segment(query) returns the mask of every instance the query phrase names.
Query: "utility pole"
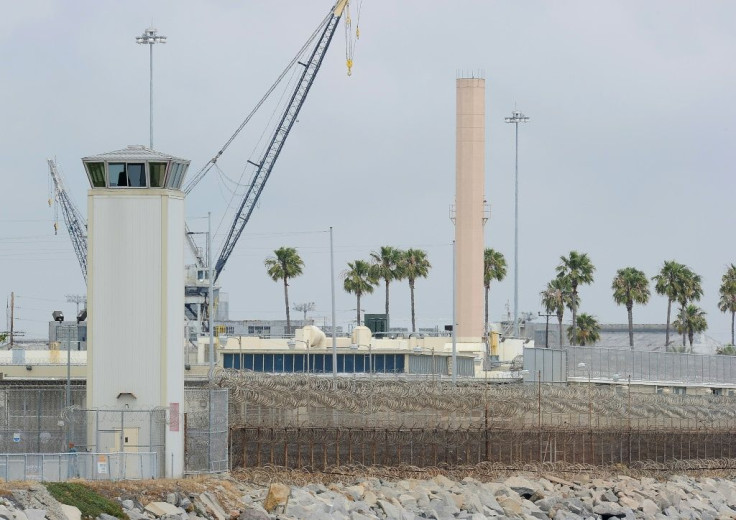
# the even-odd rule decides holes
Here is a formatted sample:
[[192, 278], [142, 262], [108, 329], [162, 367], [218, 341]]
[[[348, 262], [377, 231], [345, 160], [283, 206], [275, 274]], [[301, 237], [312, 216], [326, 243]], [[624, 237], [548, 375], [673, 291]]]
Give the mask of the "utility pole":
[[10, 348], [12, 349], [14, 345], [14, 292], [11, 292], [11, 298], [10, 321]]
[[331, 294], [332, 328], [332, 347], [333, 369], [333, 384], [337, 385], [337, 347], [336, 326], [335, 303], [335, 286], [334, 263], [333, 229], [330, 225], [330, 258], [331, 280]]
[[86, 304], [87, 298], [86, 300], [86, 296], [82, 295], [66, 295], [66, 301], [69, 303], [75, 303], [76, 305], [76, 315], [78, 318], [80, 309], [79, 307], [80, 303], [82, 303]]
[[539, 317], [545, 317], [546, 319], [545, 336], [545, 348], [549, 348], [548, 345], [549, 320], [550, 316], [556, 316], [556, 314], [554, 313], [546, 313], [538, 312]]
[[453, 321], [452, 332], [452, 382], [453, 386], [456, 386], [457, 378], [457, 336], [456, 332], [457, 328], [456, 303], [456, 243], [453, 239], [452, 248], [453, 259], [452, 268], [452, 273], [453, 281], [452, 290], [453, 294], [452, 307], [452, 317]]
[[209, 379], [213, 379], [214, 373], [214, 304], [213, 300], [214, 296], [213, 281], [213, 273], [211, 242], [211, 212], [208, 212], [207, 250], [208, 264], [208, 301], [209, 299], [208, 314], [209, 344]]

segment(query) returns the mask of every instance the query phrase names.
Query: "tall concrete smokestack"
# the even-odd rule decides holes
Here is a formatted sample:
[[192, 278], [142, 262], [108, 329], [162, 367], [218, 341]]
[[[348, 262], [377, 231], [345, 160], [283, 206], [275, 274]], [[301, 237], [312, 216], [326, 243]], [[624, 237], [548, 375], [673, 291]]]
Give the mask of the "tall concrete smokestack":
[[456, 194], [455, 203], [456, 281], [457, 337], [460, 342], [478, 341], [484, 335], [483, 290], [483, 261], [484, 243], [483, 228], [485, 216], [484, 208], [485, 200], [485, 80], [477, 78], [458, 78], [456, 82]]

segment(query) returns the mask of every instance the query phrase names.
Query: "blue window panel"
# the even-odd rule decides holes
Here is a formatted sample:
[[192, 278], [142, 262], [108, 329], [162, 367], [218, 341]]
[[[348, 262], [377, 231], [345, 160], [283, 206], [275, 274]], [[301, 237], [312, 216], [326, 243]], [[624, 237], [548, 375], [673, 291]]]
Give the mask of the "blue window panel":
[[259, 372], [263, 372], [264, 368], [264, 355], [262, 354], [255, 354], [254, 357], [254, 370]]
[[239, 370], [241, 369], [241, 355], [237, 354], [231, 354], [232, 360], [232, 368]]
[[290, 373], [294, 371], [294, 355], [292, 354], [285, 354], [284, 357], [284, 372], [286, 372]]
[[385, 355], [385, 372], [394, 372], [395, 364], [395, 355], [390, 354], [386, 354], [388, 355]]
[[355, 355], [354, 366], [354, 371], [357, 373], [362, 373], [367, 371], [368, 364], [366, 355], [361, 354]]
[[234, 368], [233, 365], [233, 361], [234, 355], [230, 354], [224, 354], [223, 359], [223, 367], [227, 369], [230, 368]]
[[312, 371], [315, 373], [324, 373], [324, 355], [319, 354], [317, 355], [312, 355]]
[[324, 368], [323, 372], [327, 373], [331, 373], [333, 369], [333, 359], [332, 354], [326, 354], [328, 355], [323, 355], [324, 361]]
[[396, 371], [401, 373], [405, 372], [405, 365], [406, 357], [403, 355], [396, 355]]
[[272, 354], [264, 354], [264, 372], [273, 372], [274, 370], [274, 355]]
[[252, 354], [246, 354], [244, 357], [244, 368], [250, 370], [254, 370], [254, 355]]
[[383, 354], [373, 355], [373, 372], [385, 372], [385, 355]]
[[284, 355], [282, 354], [275, 354], [274, 357], [274, 372], [279, 373], [285, 372], [284, 371]]
[[294, 363], [294, 371], [297, 372], [305, 372], [305, 356], [300, 354], [295, 354], [293, 355]]
[[344, 359], [345, 363], [343, 372], [352, 373], [356, 372], [355, 371], [355, 355], [351, 354], [346, 354]]
[[337, 354], [337, 372], [342, 374], [345, 370], [345, 361], [346, 355], [344, 354]]

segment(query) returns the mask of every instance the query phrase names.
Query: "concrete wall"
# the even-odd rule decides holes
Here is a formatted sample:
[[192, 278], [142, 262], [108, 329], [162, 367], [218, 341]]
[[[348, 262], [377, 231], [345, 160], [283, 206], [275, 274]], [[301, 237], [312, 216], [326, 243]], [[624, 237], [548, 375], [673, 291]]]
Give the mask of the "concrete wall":
[[479, 340], [484, 335], [483, 258], [484, 243], [483, 228], [485, 193], [484, 177], [485, 173], [485, 79], [462, 78], [456, 80], [456, 196], [455, 200], [456, 282], [457, 337], [462, 341], [470, 341]]
[[[173, 470], [174, 476], [183, 472], [183, 428], [172, 431], [181, 421], [181, 404], [183, 400], [183, 357], [184, 325], [181, 313], [184, 303], [183, 281], [184, 277], [184, 194], [178, 191], [153, 189], [91, 189], [88, 196], [89, 234], [88, 273], [88, 404], [90, 408], [148, 410], [163, 406], [177, 412], [170, 420], [171, 428], [167, 430], [167, 454], [173, 450], [178, 464]], [[169, 459], [167, 455], [167, 475], [172, 475]]]

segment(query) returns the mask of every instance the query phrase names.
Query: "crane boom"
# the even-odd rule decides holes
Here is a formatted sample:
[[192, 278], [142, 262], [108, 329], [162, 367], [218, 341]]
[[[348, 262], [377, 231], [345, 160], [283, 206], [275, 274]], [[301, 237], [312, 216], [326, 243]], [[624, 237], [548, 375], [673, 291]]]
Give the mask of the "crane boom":
[[246, 225], [249, 220], [278, 157], [303, 105], [307, 95], [311, 87], [335, 32], [347, 0], [338, 0], [331, 10], [330, 18], [310, 55], [307, 63], [298, 62], [303, 66], [303, 71], [277, 126], [268, 146], [259, 163], [253, 163], [256, 167], [256, 172], [243, 200], [242, 200], [221, 251], [215, 264], [214, 275], [215, 281], [219, 277]]
[[66, 226], [85, 281], [87, 283], [87, 224], [79, 211], [68, 196], [64, 186], [55, 161], [52, 159], [48, 159], [49, 170], [55, 187], [55, 198], [61, 207]]

